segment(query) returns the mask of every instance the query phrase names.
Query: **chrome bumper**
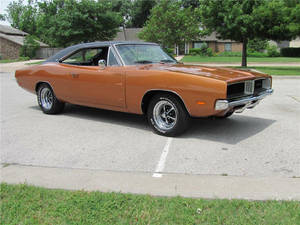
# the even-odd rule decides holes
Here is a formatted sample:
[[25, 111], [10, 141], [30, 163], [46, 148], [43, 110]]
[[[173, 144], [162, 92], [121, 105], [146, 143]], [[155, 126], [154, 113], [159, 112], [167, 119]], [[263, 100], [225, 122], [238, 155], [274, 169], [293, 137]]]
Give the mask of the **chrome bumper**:
[[220, 102], [219, 108], [217, 108], [218, 102], [217, 100], [216, 105], [216, 107], [215, 105], [216, 110], [220, 110], [223, 106], [223, 110], [227, 110], [228, 111], [233, 109], [235, 112], [239, 113], [243, 112], [246, 108], [252, 108], [256, 106], [261, 100], [267, 96], [272, 94], [273, 93], [273, 89], [269, 89], [259, 94], [261, 95], [251, 97], [247, 97], [239, 100], [229, 102], [226, 100], [219, 100]]
[[255, 101], [261, 100], [267, 96], [272, 94], [273, 93], [273, 89], [269, 89], [259, 95], [254, 97], [251, 97], [235, 101], [229, 102], [229, 107], [234, 107], [247, 104]]

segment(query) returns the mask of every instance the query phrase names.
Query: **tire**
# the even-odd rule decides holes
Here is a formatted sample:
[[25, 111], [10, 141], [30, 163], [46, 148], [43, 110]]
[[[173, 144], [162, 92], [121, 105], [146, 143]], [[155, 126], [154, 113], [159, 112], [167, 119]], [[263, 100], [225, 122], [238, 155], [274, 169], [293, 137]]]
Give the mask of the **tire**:
[[42, 110], [45, 114], [57, 114], [62, 112], [64, 108], [65, 103], [58, 100], [55, 95], [52, 89], [48, 84], [44, 83], [38, 87], [37, 94], [37, 99], [38, 103]]
[[180, 100], [176, 97], [170, 94], [161, 94], [153, 97], [150, 102], [147, 111], [147, 116], [149, 124], [155, 133], [166, 136], [176, 136], [183, 133], [188, 127], [190, 118], [188, 113], [183, 105]]

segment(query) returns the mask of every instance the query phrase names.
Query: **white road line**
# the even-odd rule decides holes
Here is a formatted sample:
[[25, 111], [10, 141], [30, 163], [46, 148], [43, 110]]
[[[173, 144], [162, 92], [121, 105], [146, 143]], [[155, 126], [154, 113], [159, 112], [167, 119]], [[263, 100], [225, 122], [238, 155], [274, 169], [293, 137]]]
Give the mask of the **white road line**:
[[161, 172], [163, 172], [165, 165], [166, 160], [169, 150], [171, 143], [173, 139], [173, 138], [168, 137], [170, 138], [168, 138], [161, 155], [158, 163], [156, 167], [155, 171], [152, 176], [153, 177], [157, 178], [161, 178], [162, 176]]

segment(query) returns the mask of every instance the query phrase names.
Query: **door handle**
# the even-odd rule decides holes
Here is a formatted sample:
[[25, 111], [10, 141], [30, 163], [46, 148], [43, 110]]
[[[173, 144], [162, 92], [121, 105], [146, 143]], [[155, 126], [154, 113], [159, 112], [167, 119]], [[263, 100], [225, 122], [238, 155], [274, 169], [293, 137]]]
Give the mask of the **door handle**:
[[74, 78], [78, 78], [79, 76], [79, 74], [75, 73], [71, 73], [71, 76]]

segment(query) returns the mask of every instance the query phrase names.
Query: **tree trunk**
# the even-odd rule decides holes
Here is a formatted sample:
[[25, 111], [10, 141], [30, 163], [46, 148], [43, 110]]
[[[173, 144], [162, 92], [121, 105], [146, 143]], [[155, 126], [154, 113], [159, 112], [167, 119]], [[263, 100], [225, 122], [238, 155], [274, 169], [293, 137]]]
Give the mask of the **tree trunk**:
[[248, 39], [246, 38], [243, 39], [243, 43], [242, 58], [242, 62], [241, 66], [243, 67], [247, 67], [247, 47]]

